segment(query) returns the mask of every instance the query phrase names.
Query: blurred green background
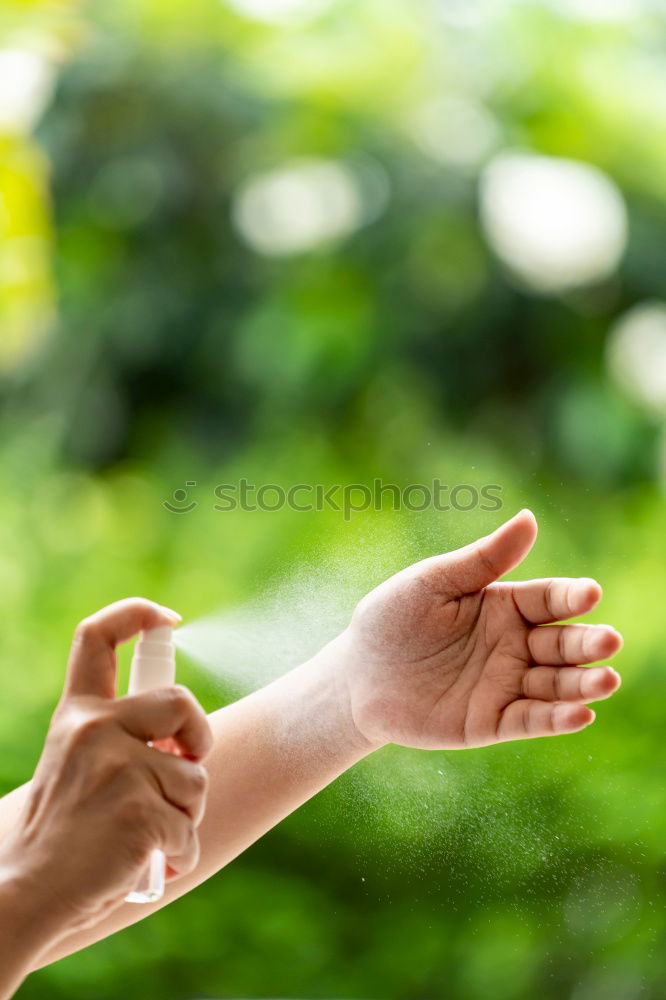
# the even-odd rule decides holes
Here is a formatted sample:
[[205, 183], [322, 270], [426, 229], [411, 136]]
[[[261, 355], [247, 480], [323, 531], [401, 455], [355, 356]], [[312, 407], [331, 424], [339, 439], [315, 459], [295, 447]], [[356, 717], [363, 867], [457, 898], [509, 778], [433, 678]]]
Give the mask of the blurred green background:
[[[390, 998], [394, 1000], [662, 1000], [666, 995], [664, 915], [664, 585], [666, 571], [666, 11], [658, 0], [125, 0], [105, 5], [5, 1], [0, 12], [0, 584], [2, 591], [0, 737], [0, 791], [27, 780], [38, 756], [77, 619], [111, 601], [137, 592], [176, 607], [189, 619], [270, 597], [275, 614], [295, 623], [279, 654], [293, 663], [303, 642], [324, 641], [364, 590], [407, 562], [466, 542], [526, 504], [539, 516], [542, 537], [519, 575], [595, 574], [606, 588], [598, 618], [624, 631], [623, 689], [583, 735], [454, 755], [385, 750], [339, 781], [206, 885], [146, 922], [31, 977], [18, 995], [27, 998]], [[257, 483], [391, 483], [502, 484], [503, 511], [369, 511], [354, 514], [214, 510], [214, 486], [244, 478]], [[180, 674], [211, 710], [240, 692], [223, 680], [184, 663]], [[257, 621], [257, 656], [271, 661], [271, 628]], [[162, 505], [184, 490], [197, 509], [175, 515]]]

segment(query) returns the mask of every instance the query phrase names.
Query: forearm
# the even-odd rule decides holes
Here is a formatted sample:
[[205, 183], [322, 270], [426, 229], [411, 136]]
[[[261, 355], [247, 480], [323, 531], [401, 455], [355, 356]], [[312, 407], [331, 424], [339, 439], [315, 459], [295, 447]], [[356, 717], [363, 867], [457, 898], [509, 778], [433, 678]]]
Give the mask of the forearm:
[[0, 1000], [5, 1000], [14, 995], [28, 973], [39, 964], [45, 952], [59, 936], [58, 929], [58, 917], [47, 904], [39, 899], [40, 886], [30, 884], [22, 885], [20, 881], [4, 868], [0, 859]]
[[372, 750], [356, 733], [343, 692], [338, 687], [336, 659], [343, 654], [338, 640], [307, 663], [263, 689], [213, 714], [210, 718], [215, 744], [206, 761], [210, 782], [206, 815], [200, 828], [201, 857], [197, 868], [189, 875], [169, 885], [162, 901], [152, 906], [126, 904], [90, 930], [65, 938], [42, 958], [42, 965], [81, 948], [139, 920], [182, 895], [218, 871], [298, 807]]

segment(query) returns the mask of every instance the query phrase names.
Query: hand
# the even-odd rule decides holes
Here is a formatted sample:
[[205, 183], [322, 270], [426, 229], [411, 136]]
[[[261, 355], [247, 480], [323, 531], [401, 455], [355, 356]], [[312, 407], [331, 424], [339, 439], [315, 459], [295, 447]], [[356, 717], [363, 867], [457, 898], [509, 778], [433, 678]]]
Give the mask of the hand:
[[[173, 623], [177, 616], [152, 602], [134, 599], [115, 604], [80, 623], [75, 635], [64, 694], [56, 710], [23, 812], [13, 833], [0, 849], [0, 867], [40, 903], [58, 914], [58, 929], [64, 934], [91, 925], [120, 905], [137, 881], [156, 847], [167, 853], [169, 877], [175, 878], [195, 868], [199, 854], [197, 827], [203, 815], [207, 783], [206, 772], [199, 763], [213, 742], [206, 716], [190, 692], [178, 686], [115, 700], [116, 645], [143, 629]], [[176, 755], [147, 746], [147, 742], [165, 740]]]
[[492, 534], [453, 553], [424, 560], [390, 578], [361, 601], [346, 632], [340, 638], [346, 650], [344, 676], [346, 694], [357, 731], [372, 748], [390, 742], [427, 749], [480, 747], [503, 741], [571, 733], [584, 729], [596, 717], [585, 703], [609, 697], [620, 685], [619, 675], [609, 667], [582, 669], [580, 665], [608, 658], [622, 647], [621, 635], [609, 626], [552, 624], [590, 612], [601, 599], [601, 587], [591, 579], [546, 579], [519, 583], [495, 582], [523, 560], [536, 541], [537, 523], [530, 511], [523, 511]]

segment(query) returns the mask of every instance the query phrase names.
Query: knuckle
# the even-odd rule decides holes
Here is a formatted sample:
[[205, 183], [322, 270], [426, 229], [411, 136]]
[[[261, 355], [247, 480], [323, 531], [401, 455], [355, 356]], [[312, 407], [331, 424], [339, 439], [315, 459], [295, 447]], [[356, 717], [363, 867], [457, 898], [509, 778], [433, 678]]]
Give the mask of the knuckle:
[[196, 703], [194, 698], [190, 691], [183, 685], [177, 684], [166, 689], [167, 693], [166, 696], [176, 708], [190, 710]]
[[74, 736], [74, 740], [76, 744], [88, 744], [97, 739], [98, 736], [108, 730], [111, 718], [105, 711], [96, 711], [83, 714], [78, 720], [75, 727]]
[[190, 786], [196, 797], [201, 798], [205, 796], [208, 786], [208, 774], [205, 768], [194, 764], [190, 772], [189, 780]]
[[98, 707], [92, 708], [84, 705], [73, 703], [59, 708], [52, 722], [51, 733], [52, 739], [58, 742], [65, 753], [74, 753], [84, 748], [88, 749], [97, 742], [100, 735], [107, 733], [113, 718], [109, 712]]
[[98, 621], [94, 616], [90, 616], [80, 621], [75, 630], [74, 635], [74, 643], [81, 645], [85, 645], [97, 639], [100, 633], [100, 626]]
[[146, 598], [138, 595], [127, 598], [123, 601], [119, 602], [123, 608], [134, 608], [144, 610], [155, 609], [155, 603]]
[[548, 612], [552, 615], [554, 612], [554, 595], [555, 581], [551, 578], [547, 584], [545, 589], [544, 596], [545, 605]]
[[67, 699], [63, 699], [58, 705], [51, 719], [49, 733], [52, 738], [62, 740], [66, 738], [71, 731], [75, 728], [77, 719], [80, 711], [77, 705], [71, 700]]
[[553, 674], [553, 695], [556, 700], [561, 700], [563, 696], [562, 683], [562, 676], [559, 670], [555, 670]]

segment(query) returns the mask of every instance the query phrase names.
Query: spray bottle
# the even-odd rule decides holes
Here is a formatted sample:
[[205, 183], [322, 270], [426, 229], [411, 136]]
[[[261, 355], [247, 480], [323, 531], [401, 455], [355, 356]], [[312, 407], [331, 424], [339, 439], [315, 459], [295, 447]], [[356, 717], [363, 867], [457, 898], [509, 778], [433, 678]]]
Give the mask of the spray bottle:
[[[175, 681], [175, 648], [173, 640], [173, 629], [168, 626], [161, 626], [143, 631], [135, 646], [130, 672], [129, 691], [130, 695], [143, 693], [152, 689], [171, 686]], [[160, 899], [164, 893], [166, 861], [163, 851], [157, 849], [151, 852], [149, 864], [135, 888], [126, 898], [126, 902], [143, 903], [151, 903]]]

